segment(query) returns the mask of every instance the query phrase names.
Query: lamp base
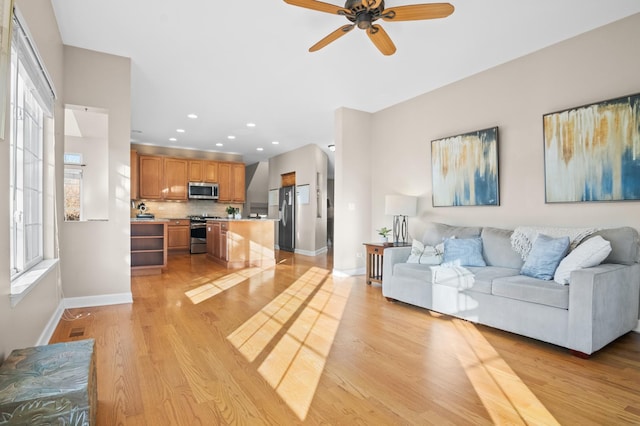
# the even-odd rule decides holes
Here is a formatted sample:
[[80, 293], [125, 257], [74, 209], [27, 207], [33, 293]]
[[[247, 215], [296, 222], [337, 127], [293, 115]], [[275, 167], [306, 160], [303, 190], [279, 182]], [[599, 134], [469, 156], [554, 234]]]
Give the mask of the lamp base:
[[393, 228], [393, 233], [394, 243], [398, 244], [400, 242], [404, 244], [406, 243], [408, 236], [408, 224], [406, 215], [394, 215]]

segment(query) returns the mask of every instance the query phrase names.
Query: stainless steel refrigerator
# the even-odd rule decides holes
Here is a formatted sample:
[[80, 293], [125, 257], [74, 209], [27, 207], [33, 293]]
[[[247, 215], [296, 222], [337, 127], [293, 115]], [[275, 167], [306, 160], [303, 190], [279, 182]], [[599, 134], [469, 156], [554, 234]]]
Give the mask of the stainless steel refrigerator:
[[288, 186], [280, 188], [279, 193], [279, 246], [280, 250], [290, 251], [293, 252], [295, 248], [295, 186]]

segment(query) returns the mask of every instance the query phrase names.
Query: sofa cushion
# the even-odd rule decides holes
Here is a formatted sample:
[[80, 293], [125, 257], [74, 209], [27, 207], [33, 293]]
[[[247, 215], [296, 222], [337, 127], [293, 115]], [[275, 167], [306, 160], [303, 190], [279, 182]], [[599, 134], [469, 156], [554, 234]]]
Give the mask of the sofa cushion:
[[563, 286], [551, 281], [551, 282], [521, 275], [502, 278], [497, 278], [493, 280], [492, 289], [492, 294], [498, 296], [560, 308], [564, 309], [568, 309], [569, 303], [569, 286]]
[[468, 290], [487, 294], [491, 294], [491, 288], [494, 279], [519, 275], [519, 268], [507, 268], [491, 266], [487, 266], [485, 267], [470, 267], [468, 268], [474, 275], [475, 280], [473, 286]]
[[469, 238], [480, 237], [481, 231], [481, 227], [459, 227], [438, 223], [429, 222], [423, 235], [422, 242], [426, 245], [435, 246], [440, 243], [442, 243], [445, 239], [453, 237], [460, 238]]
[[600, 236], [598, 235], [587, 240], [580, 244], [565, 257], [560, 263], [554, 274], [554, 281], [564, 285], [569, 284], [570, 275], [572, 271], [598, 265], [608, 256], [611, 251], [611, 244]]
[[447, 238], [444, 243], [444, 252], [443, 263], [455, 262], [461, 266], [487, 266], [482, 255], [482, 238]]
[[487, 265], [519, 269], [523, 266], [523, 261], [519, 254], [514, 250], [511, 244], [510, 238], [513, 232], [512, 230], [508, 230], [488, 227], [482, 229], [481, 237], [483, 241], [483, 254]]
[[608, 257], [602, 263], [613, 263], [627, 265], [632, 265], [637, 261], [638, 251], [638, 244], [639, 238], [636, 229], [629, 227], [616, 228], [599, 230], [585, 240], [585, 241], [596, 236], [600, 236], [611, 243], [612, 250]]
[[425, 245], [421, 242], [417, 240], [413, 240], [412, 245], [411, 253], [406, 263], [415, 263], [431, 265], [437, 265], [442, 264], [444, 247], [443, 243], [437, 245], [436, 247]]
[[539, 234], [534, 242], [527, 259], [521, 269], [521, 274], [535, 278], [546, 280], [552, 280], [556, 269], [562, 259], [566, 254], [568, 250], [570, 242], [569, 237], [553, 238], [543, 234]]

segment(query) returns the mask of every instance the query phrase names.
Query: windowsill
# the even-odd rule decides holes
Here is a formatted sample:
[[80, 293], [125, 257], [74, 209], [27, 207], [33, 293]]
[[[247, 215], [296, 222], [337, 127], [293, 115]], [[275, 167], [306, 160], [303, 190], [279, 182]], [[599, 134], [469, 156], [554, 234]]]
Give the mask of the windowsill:
[[32, 268], [11, 282], [11, 293], [10, 295], [11, 307], [15, 307], [43, 278], [45, 276], [56, 266], [60, 259], [47, 259], [42, 261]]

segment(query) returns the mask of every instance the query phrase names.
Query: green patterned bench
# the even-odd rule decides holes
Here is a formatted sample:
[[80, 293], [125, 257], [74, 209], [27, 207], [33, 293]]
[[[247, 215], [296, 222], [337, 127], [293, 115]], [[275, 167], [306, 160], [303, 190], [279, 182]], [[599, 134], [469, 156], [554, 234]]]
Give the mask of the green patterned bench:
[[14, 350], [0, 368], [0, 425], [43, 425], [47, 424], [82, 425], [95, 425], [97, 406], [97, 389], [95, 359], [95, 343], [93, 339], [83, 340]]

